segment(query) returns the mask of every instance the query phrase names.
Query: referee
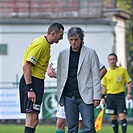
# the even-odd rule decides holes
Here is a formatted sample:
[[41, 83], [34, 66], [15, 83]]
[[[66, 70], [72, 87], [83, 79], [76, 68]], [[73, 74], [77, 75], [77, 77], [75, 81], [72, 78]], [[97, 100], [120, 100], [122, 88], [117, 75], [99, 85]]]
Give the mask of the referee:
[[40, 113], [40, 109], [42, 101], [42, 99], [44, 91], [44, 82], [46, 70], [49, 62], [50, 56], [50, 50], [51, 44], [60, 42], [58, 41], [62, 39], [63, 39], [63, 35], [64, 29], [63, 25], [59, 23], [54, 23], [49, 26], [46, 36], [41, 36], [32, 41], [31, 43], [27, 48], [24, 54], [23, 67], [23, 74], [20, 80], [19, 85], [20, 99], [21, 113], [26, 113], [25, 129], [24, 133], [34, 133], [37, 125], [38, 123], [38, 114]]
[[122, 129], [122, 133], [126, 133], [127, 131], [127, 122], [126, 117], [127, 111], [125, 101], [125, 83], [127, 86], [127, 96], [126, 96], [128, 100], [131, 99], [131, 83], [132, 81], [126, 69], [125, 69], [120, 66], [118, 66], [116, 65], [117, 61], [117, 55], [113, 53], [112, 53], [108, 55], [108, 60], [110, 67], [105, 75], [102, 80], [102, 101], [104, 105], [105, 103], [105, 94], [107, 94], [107, 98], [106, 100], [107, 106], [105, 112], [111, 116], [112, 125], [114, 132], [114, 133], [118, 133], [119, 132], [118, 127], [118, 123], [117, 118], [119, 117], [121, 124]]

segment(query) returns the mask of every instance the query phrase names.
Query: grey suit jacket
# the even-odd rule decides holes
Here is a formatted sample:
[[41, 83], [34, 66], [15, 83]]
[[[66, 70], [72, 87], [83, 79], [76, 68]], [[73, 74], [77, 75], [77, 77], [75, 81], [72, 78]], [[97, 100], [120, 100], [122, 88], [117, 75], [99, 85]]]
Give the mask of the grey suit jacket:
[[[95, 50], [89, 48], [83, 45], [81, 49], [79, 60], [78, 68], [77, 73], [78, 86], [79, 92], [83, 100], [86, 104], [92, 104], [94, 99], [96, 100], [100, 100], [101, 98], [101, 90], [100, 77], [99, 64], [99, 60], [97, 55], [95, 51]], [[64, 87], [68, 77], [69, 59], [70, 52], [70, 48], [69, 48], [60, 52], [58, 57], [57, 72], [57, 95], [59, 104], [62, 105], [64, 104], [62, 95]]]

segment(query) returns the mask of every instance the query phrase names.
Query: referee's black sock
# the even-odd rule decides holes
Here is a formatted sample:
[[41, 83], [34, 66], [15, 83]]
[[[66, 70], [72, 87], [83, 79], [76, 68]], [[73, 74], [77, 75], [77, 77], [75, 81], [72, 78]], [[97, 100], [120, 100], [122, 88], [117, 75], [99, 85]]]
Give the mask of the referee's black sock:
[[112, 125], [114, 132], [114, 133], [118, 133], [118, 121], [116, 120], [112, 120]]
[[126, 133], [127, 127], [127, 121], [128, 120], [124, 119], [122, 120], [121, 121], [122, 133]]
[[25, 126], [25, 130], [24, 133], [34, 133], [35, 131], [35, 129], [30, 127]]

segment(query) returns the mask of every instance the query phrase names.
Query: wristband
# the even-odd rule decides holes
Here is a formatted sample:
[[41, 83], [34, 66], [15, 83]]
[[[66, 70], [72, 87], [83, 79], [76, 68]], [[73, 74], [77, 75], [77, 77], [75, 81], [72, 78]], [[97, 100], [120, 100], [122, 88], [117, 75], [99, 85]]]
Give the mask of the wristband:
[[131, 93], [127, 93], [130, 94], [131, 96]]
[[26, 84], [26, 86], [29, 92], [30, 92], [34, 91], [32, 85], [32, 83], [28, 84]]
[[105, 98], [105, 94], [102, 94], [102, 98]]

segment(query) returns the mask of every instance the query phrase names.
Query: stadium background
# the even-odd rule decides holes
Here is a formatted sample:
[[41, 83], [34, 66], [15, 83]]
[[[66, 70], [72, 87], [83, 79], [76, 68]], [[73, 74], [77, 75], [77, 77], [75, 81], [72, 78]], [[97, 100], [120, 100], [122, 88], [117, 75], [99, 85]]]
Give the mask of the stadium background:
[[[53, 21], [60, 21], [65, 25], [66, 29], [65, 34], [65, 39], [67, 30], [72, 25], [80, 25], [85, 29], [85, 33], [94, 41], [102, 42], [99, 48], [97, 45], [93, 46], [97, 51], [103, 63], [108, 67], [106, 57], [110, 52], [114, 52], [118, 54], [119, 64], [128, 69], [129, 72], [133, 79], [133, 52], [132, 17], [132, 10], [133, 2], [130, 0], [83, 0], [85, 1], [77, 0], [14, 0], [1, 0], [0, 7], [0, 71], [0, 119], [1, 123], [12, 122], [21, 122], [26, 117], [19, 113], [18, 86], [19, 75], [21, 77], [21, 64], [22, 60], [23, 52], [27, 45], [28, 41], [31, 41], [31, 39], [41, 34], [46, 31], [46, 27]], [[57, 105], [56, 90], [56, 85], [55, 80], [52, 80], [47, 77], [46, 81], [46, 85], [43, 103], [42, 108], [42, 113], [40, 116], [40, 119], [55, 122], [55, 114]], [[127, 103], [129, 115], [128, 113], [128, 120], [130, 123], [133, 119], [133, 99]], [[51, 61], [57, 58], [55, 49], [59, 51], [60, 44], [57, 48], [55, 45], [52, 51], [52, 55]], [[123, 8], [122, 3], [124, 4], [124, 1], [127, 6], [126, 12]], [[108, 116], [104, 116], [104, 122], [109, 122]], [[105, 31], [107, 25], [110, 25], [108, 32]], [[39, 31], [42, 25], [45, 25], [41, 31]], [[93, 27], [90, 32], [88, 28], [90, 28]], [[96, 112], [96, 116], [100, 109], [100, 108]], [[109, 32], [109, 36], [105, 35]], [[106, 47], [105, 51], [102, 47]], [[95, 31], [92, 30], [96, 27]], [[122, 25], [122, 28], [118, 27]], [[96, 35], [98, 32], [99, 36]], [[111, 29], [113, 24], [113, 29]], [[21, 41], [19, 39], [22, 37]], [[119, 23], [120, 25], [115, 24]], [[30, 30], [26, 29], [30, 28]], [[118, 35], [122, 34], [122, 36]], [[30, 36], [28, 39], [28, 35]], [[108, 45], [104, 44], [108, 43]], [[98, 39], [103, 38], [100, 40]]]

